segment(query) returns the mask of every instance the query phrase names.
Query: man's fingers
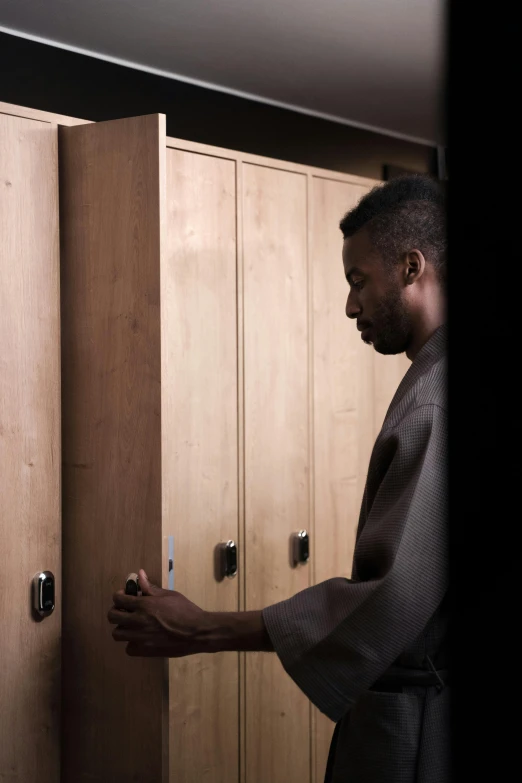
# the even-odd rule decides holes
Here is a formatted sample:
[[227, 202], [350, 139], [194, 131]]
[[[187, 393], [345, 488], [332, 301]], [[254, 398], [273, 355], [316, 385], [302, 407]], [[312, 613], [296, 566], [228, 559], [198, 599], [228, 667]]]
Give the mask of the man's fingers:
[[[123, 627], [118, 626], [113, 630], [112, 635], [116, 641], [135, 642], [145, 643], [151, 641], [151, 632], [144, 629]], [[163, 641], [163, 645], [167, 644]]]
[[132, 612], [133, 612], [140, 608], [142, 600], [142, 598], [135, 596], [126, 595], [123, 591], [119, 591], [113, 595], [113, 599], [114, 605], [117, 608]]
[[109, 610], [107, 617], [110, 623], [123, 627], [136, 629], [143, 628], [150, 625], [150, 619], [145, 615], [139, 612], [134, 612], [134, 613], [122, 610], [121, 610], [114, 607]]

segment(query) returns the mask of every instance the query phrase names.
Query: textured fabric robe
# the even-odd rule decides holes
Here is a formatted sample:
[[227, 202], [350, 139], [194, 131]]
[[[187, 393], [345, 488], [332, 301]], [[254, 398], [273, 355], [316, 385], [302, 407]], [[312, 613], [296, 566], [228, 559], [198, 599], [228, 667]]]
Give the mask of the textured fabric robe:
[[446, 667], [448, 564], [447, 537], [447, 469], [446, 326], [440, 327], [419, 352], [396, 391], [372, 453], [361, 509], [351, 579], [333, 578], [263, 610], [265, 623], [275, 649], [287, 673], [318, 708], [338, 724], [327, 783], [445, 783], [449, 778], [449, 688], [405, 686], [400, 693], [368, 690], [392, 666], [429, 669], [428, 657], [437, 670]]

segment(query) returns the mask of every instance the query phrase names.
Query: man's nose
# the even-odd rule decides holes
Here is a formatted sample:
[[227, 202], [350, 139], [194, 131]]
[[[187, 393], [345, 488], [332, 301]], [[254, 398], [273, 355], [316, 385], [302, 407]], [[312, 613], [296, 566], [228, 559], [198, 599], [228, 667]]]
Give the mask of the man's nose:
[[357, 303], [354, 296], [352, 290], [347, 299], [345, 311], [348, 318], [353, 319], [357, 317], [360, 314], [361, 310], [360, 306]]

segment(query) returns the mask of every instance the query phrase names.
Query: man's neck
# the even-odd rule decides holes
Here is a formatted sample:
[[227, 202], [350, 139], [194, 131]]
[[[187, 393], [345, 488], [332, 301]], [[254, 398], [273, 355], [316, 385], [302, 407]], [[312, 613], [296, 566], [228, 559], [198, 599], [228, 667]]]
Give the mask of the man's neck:
[[441, 326], [445, 323], [445, 318], [442, 313], [437, 317], [433, 317], [418, 324], [416, 329], [414, 329], [411, 342], [406, 352], [407, 357], [413, 362], [419, 352], [437, 330]]

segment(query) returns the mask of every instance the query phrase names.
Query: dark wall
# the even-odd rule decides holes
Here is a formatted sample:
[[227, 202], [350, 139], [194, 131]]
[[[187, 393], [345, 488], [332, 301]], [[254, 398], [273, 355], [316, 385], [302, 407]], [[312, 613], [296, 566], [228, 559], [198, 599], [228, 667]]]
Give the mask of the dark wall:
[[10, 35], [0, 33], [0, 101], [97, 121], [158, 112], [166, 114], [168, 135], [265, 156], [376, 178], [383, 178], [383, 166], [390, 165], [413, 171], [437, 174], [435, 148], [328, 121], [143, 72]]

